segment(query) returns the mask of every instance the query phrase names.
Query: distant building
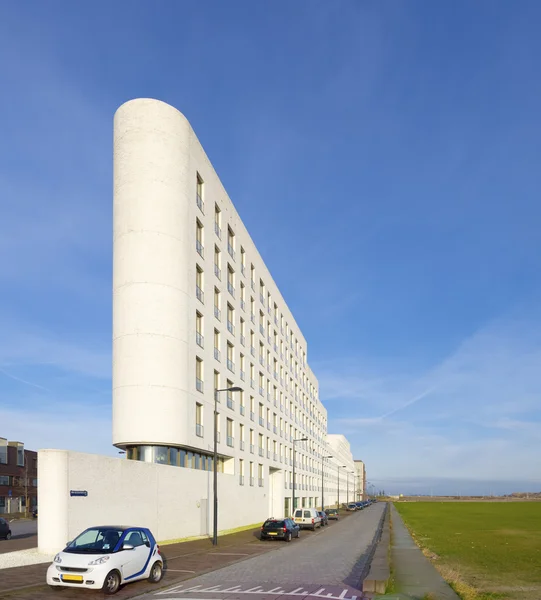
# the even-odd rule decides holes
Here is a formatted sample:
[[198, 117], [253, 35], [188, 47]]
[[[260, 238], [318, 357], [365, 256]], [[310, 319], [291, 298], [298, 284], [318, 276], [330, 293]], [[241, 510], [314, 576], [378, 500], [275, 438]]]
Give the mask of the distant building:
[[366, 499], [366, 476], [365, 465], [362, 460], [354, 460], [355, 470], [355, 479], [356, 501], [358, 501]]
[[37, 506], [37, 452], [25, 450], [23, 443], [0, 438], [0, 514], [10, 514], [30, 512]]

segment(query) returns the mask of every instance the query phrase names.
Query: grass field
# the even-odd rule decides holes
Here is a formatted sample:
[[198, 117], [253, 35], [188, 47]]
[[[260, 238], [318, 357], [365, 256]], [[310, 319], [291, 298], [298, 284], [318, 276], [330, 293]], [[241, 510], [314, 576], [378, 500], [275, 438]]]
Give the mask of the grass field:
[[418, 544], [433, 561], [444, 577], [462, 597], [468, 600], [483, 600], [495, 598], [518, 600], [541, 600], [541, 502], [483, 502], [449, 502], [443, 503], [427, 502], [397, 503], [394, 504]]

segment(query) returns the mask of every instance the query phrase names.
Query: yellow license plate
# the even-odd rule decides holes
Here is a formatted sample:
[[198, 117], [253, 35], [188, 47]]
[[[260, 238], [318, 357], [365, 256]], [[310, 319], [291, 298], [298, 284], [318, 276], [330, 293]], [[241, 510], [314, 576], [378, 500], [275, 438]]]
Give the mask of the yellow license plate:
[[269, 532], [268, 535], [277, 535], [277, 533], [275, 532]]
[[83, 580], [83, 576], [77, 575], [62, 575], [62, 579], [63, 581], [72, 582], [82, 582]]
[[293, 520], [295, 520], [295, 522], [302, 522], [302, 519], [301, 518], [297, 518]]

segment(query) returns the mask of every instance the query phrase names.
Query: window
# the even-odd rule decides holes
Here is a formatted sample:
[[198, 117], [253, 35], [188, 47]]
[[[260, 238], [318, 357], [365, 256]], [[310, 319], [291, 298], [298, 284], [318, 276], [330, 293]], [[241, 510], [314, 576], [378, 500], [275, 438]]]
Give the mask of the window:
[[234, 443], [234, 437], [233, 420], [227, 417], [226, 422], [226, 426], [227, 444], [228, 446], [233, 447]]
[[[220, 389], [220, 374], [219, 372], [215, 370], [214, 373], [214, 390]], [[220, 400], [220, 398], [218, 394], [218, 403]]]
[[241, 352], [240, 354], [239, 360], [240, 364], [240, 377], [242, 381], [245, 381], [245, 357]]
[[231, 228], [229, 226], [228, 229], [228, 252], [233, 259], [235, 259], [235, 235]]
[[251, 272], [250, 270], [251, 276], [251, 287], [255, 292], [255, 268], [253, 264], [251, 264]]
[[0, 438], [0, 464], [7, 464], [8, 462], [7, 440]]
[[234, 309], [228, 302], [227, 307], [227, 328], [229, 332], [233, 335], [235, 335], [235, 330], [234, 323], [235, 319], [234, 314]]
[[258, 481], [259, 487], [263, 487], [264, 483], [263, 478], [263, 466], [262, 464], [258, 464]]
[[214, 223], [215, 232], [218, 238], [221, 239], [221, 211], [218, 205], [216, 203], [215, 206], [215, 225]]
[[12, 476], [4, 475], [0, 475], [0, 485], [4, 486], [8, 486], [12, 485]]
[[244, 461], [243, 459], [239, 459], [239, 483], [240, 485], [244, 485]]
[[234, 372], [235, 368], [234, 361], [234, 346], [230, 343], [228, 341], [227, 346], [227, 368], [232, 372]]
[[196, 343], [202, 348], [204, 347], [203, 326], [203, 316], [198, 312], [196, 312]]
[[259, 403], [259, 424], [262, 426], [264, 426], [264, 407], [262, 403]]
[[243, 275], [245, 275], [246, 259], [246, 254], [244, 249], [241, 245], [240, 254], [241, 252], [241, 271]]
[[252, 453], [253, 454], [255, 450], [254, 446], [255, 442], [255, 434], [253, 429], [250, 429], [250, 440], [249, 438], [250, 446], [250, 453]]
[[259, 454], [262, 458], [264, 455], [264, 438], [263, 434], [259, 434], [259, 444], [258, 448]]
[[240, 286], [240, 305], [242, 310], [245, 311], [246, 307], [245, 300], [246, 294], [246, 290], [245, 286], [241, 281]]
[[243, 450], [244, 450], [245, 444], [244, 435], [245, 427], [243, 424], [239, 424], [239, 431], [240, 449]]
[[198, 264], [196, 267], [196, 296], [198, 300], [204, 303], [203, 282], [203, 270]]
[[214, 314], [216, 319], [221, 320], [221, 296], [220, 291], [216, 288], [215, 287], [214, 294]]
[[196, 403], [196, 435], [200, 437], [203, 437], [204, 432], [203, 427], [203, 405], [200, 403]]
[[197, 218], [196, 223], [196, 250], [203, 259], [204, 256], [204, 249], [203, 230], [203, 226]]
[[254, 486], [254, 463], [252, 462], [250, 462], [250, 486]]
[[234, 271], [230, 265], [228, 264], [227, 286], [228, 291], [234, 298], [235, 296], [235, 288]]
[[240, 321], [240, 341], [241, 345], [245, 346], [245, 341], [246, 343], [245, 336], [245, 322], [243, 318], [241, 316]]
[[264, 307], [265, 303], [265, 286], [264, 282], [260, 279], [259, 285], [260, 295], [260, 300]]
[[196, 388], [199, 392], [203, 393], [203, 362], [201, 358], [197, 357], [196, 358]]
[[215, 245], [214, 258], [214, 271], [216, 276], [220, 281], [221, 279], [221, 253], [220, 249], [216, 246]]
[[216, 329], [214, 329], [214, 358], [219, 361], [221, 360], [220, 343], [220, 332]]
[[196, 203], [200, 210], [204, 213], [204, 200], [203, 189], [204, 185], [202, 177], [197, 172], [196, 189]]

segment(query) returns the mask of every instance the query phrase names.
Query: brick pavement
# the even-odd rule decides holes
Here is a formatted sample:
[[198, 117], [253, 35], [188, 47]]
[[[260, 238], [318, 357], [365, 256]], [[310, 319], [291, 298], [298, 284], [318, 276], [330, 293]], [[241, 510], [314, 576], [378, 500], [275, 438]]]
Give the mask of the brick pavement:
[[287, 598], [302, 598], [319, 597], [331, 594], [330, 598], [359, 598], [363, 595], [359, 590], [360, 579], [371, 555], [372, 544], [385, 510], [385, 505], [381, 502], [354, 514], [327, 528], [323, 528], [314, 534], [310, 532], [301, 532], [301, 543], [281, 544], [280, 551], [268, 556], [256, 556], [199, 577], [192, 577], [189, 582], [165, 590], [161, 593], [144, 595], [140, 600], [171, 600], [175, 599], [228, 600], [246, 599], [255, 594], [258, 600], [283, 600]]
[[[213, 547], [209, 539], [196, 540], [189, 542], [162, 546], [161, 550], [166, 562], [166, 572], [161, 583], [157, 587], [144, 581], [128, 584], [114, 596], [122, 600], [160, 589], [165, 585], [169, 586], [201, 574], [248, 559], [256, 555], [270, 552], [286, 545], [279, 542], [268, 542], [262, 543], [259, 539], [259, 528], [220, 537], [218, 547]], [[45, 585], [45, 576], [49, 563], [44, 564], [4, 569], [0, 570], [0, 599], [8, 598], [12, 600], [49, 600], [57, 595]], [[62, 591], [62, 600], [102, 600], [104, 596], [99, 592], [66, 589]], [[331, 522], [330, 527], [321, 529], [314, 533], [302, 531], [301, 540], [295, 540], [295, 543], [309, 542], [311, 536], [316, 536], [341, 525], [351, 516], [345, 512], [340, 522]]]

